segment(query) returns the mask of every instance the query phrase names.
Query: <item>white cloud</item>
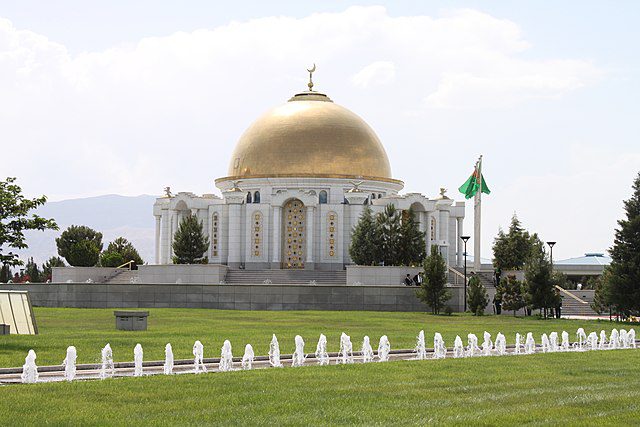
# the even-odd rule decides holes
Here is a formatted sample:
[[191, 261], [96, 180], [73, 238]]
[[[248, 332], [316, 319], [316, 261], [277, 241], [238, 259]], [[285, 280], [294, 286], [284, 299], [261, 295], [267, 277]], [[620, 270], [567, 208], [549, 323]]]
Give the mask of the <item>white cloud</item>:
[[352, 79], [353, 83], [357, 86], [365, 89], [374, 86], [383, 86], [395, 82], [396, 72], [394, 63], [389, 61], [376, 61], [366, 66], [353, 76]]

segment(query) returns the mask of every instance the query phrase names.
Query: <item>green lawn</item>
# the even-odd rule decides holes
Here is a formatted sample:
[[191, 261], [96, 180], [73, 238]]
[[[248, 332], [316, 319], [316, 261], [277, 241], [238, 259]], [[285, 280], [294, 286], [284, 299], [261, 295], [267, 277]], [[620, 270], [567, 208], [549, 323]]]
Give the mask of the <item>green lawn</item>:
[[161, 376], [80, 382], [6, 386], [0, 389], [0, 414], [13, 425], [40, 425], [46, 422], [56, 425], [137, 425], [236, 424], [265, 425], [426, 424], [487, 425], [552, 424], [585, 425], [637, 425], [640, 418], [640, 350], [618, 350], [577, 353], [562, 353], [463, 359], [388, 362], [363, 365], [316, 366], [197, 375]]
[[[512, 425], [516, 424], [637, 425], [640, 418], [640, 349], [476, 358], [320, 366], [195, 375], [159, 376], [64, 383], [0, 386], [0, 418], [3, 424], [30, 425], [48, 423], [56, 425], [92, 425], [279, 424], [286, 425], [405, 424]], [[20, 366], [29, 348], [36, 349], [39, 365], [60, 363], [69, 344], [78, 347], [79, 362], [98, 362], [101, 346], [110, 341], [117, 361], [131, 361], [134, 344], [142, 343], [146, 360], [163, 358], [164, 344], [171, 341], [177, 358], [190, 358], [194, 339], [204, 342], [206, 357], [217, 356], [224, 339], [231, 339], [238, 357], [247, 341], [253, 344], [257, 354], [266, 354], [272, 332], [279, 336], [283, 353], [293, 351], [293, 337], [298, 333], [307, 340], [307, 352], [313, 352], [319, 332], [327, 334], [331, 350], [337, 350], [339, 333], [349, 332], [357, 349], [365, 333], [371, 336], [375, 347], [380, 335], [388, 334], [393, 348], [413, 348], [416, 334], [423, 328], [430, 342], [435, 331], [441, 332], [450, 347], [456, 334], [476, 333], [482, 341], [482, 331], [505, 333], [511, 344], [515, 333], [533, 332], [538, 340], [543, 332], [568, 330], [573, 337], [578, 326], [589, 332], [621, 326], [607, 322], [558, 320], [488, 316], [477, 318], [469, 315], [433, 316], [421, 313], [325, 312], [259, 312], [176, 309], [151, 309], [148, 332], [115, 332], [112, 310], [36, 308], [40, 336], [0, 336], [0, 366]]]
[[272, 333], [277, 334], [283, 354], [294, 352], [294, 336], [298, 334], [305, 338], [307, 352], [314, 352], [320, 332], [328, 337], [329, 351], [338, 351], [339, 337], [343, 331], [350, 335], [355, 349], [359, 349], [364, 335], [369, 335], [374, 348], [382, 334], [388, 335], [393, 349], [413, 348], [419, 330], [424, 329], [428, 346], [432, 345], [434, 332], [440, 332], [450, 348], [456, 335], [460, 335], [466, 345], [466, 334], [477, 333], [480, 343], [485, 330], [495, 336], [499, 331], [506, 335], [508, 344], [512, 344], [516, 333], [533, 332], [538, 343], [541, 333], [566, 330], [574, 340], [577, 327], [584, 327], [587, 333], [604, 329], [608, 331], [615, 325], [606, 321], [540, 320], [535, 317], [519, 318], [508, 316], [491, 316], [477, 317], [468, 315], [436, 316], [423, 313], [292, 311], [284, 312], [204, 310], [192, 309], [150, 309], [148, 330], [140, 332], [116, 331], [113, 309], [86, 309], [34, 308], [40, 334], [36, 336], [19, 336], [15, 335], [0, 337], [0, 367], [22, 366], [29, 349], [36, 350], [38, 365], [60, 364], [65, 357], [67, 345], [75, 345], [78, 351], [78, 363], [100, 362], [100, 349], [108, 342], [112, 345], [115, 361], [133, 361], [133, 347], [139, 342], [143, 347], [146, 360], [163, 360], [166, 342], [172, 343], [175, 358], [191, 358], [194, 340], [200, 340], [205, 348], [205, 357], [219, 357], [224, 339], [230, 339], [234, 349], [234, 355], [241, 357], [245, 344], [251, 343], [257, 355], [267, 355]]

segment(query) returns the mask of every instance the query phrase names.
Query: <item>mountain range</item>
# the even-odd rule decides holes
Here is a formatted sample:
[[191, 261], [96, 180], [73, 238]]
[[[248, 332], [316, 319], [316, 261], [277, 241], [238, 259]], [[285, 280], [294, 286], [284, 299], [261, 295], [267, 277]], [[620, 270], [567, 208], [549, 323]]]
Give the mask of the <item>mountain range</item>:
[[41, 264], [52, 256], [58, 255], [55, 240], [69, 225], [84, 225], [90, 227], [103, 234], [103, 244], [104, 248], [114, 239], [121, 236], [132, 242], [145, 262], [154, 262], [155, 221], [152, 212], [156, 196], [146, 195], [135, 196], [106, 195], [101, 196], [49, 202], [35, 211], [42, 217], [55, 219], [59, 227], [58, 231], [49, 230], [45, 231], [30, 231], [26, 232], [28, 248], [19, 252], [21, 259], [25, 260], [29, 257], [33, 257], [36, 263]]

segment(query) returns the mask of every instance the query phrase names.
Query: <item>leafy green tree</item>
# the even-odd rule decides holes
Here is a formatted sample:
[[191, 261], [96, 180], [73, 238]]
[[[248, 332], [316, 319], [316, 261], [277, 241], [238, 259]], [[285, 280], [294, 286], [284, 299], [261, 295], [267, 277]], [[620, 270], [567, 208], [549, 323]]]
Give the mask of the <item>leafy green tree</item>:
[[479, 316], [484, 314], [484, 311], [489, 302], [489, 298], [487, 290], [482, 284], [478, 276], [474, 275], [468, 280], [467, 295], [467, 306], [472, 313]]
[[382, 262], [387, 266], [401, 265], [400, 257], [401, 253], [400, 249], [401, 239], [401, 215], [392, 204], [388, 204], [383, 212], [379, 213], [377, 217], [377, 221], [381, 232], [382, 239], [381, 243], [382, 253]]
[[450, 291], [446, 289], [447, 277], [447, 269], [446, 262], [436, 246], [432, 246], [430, 255], [426, 257], [423, 264], [424, 270], [424, 279], [420, 289], [416, 291], [417, 297], [431, 308], [434, 314], [439, 314], [443, 308], [445, 303], [450, 299], [451, 295]]
[[402, 221], [400, 228], [399, 253], [398, 265], [414, 266], [421, 264], [425, 257], [425, 233], [420, 231], [419, 224], [415, 219], [415, 214], [412, 208], [403, 212]]
[[556, 299], [555, 290], [551, 274], [551, 264], [544, 253], [534, 253], [528, 260], [525, 265], [525, 280], [527, 291], [530, 295], [532, 308], [539, 309], [543, 312], [544, 318], [547, 318], [548, 309], [555, 306]]
[[52, 268], [57, 267], [64, 267], [65, 265], [64, 261], [60, 258], [55, 256], [48, 259], [42, 266], [43, 277], [43, 281], [52, 280]]
[[182, 220], [174, 236], [173, 247], [174, 255], [173, 260], [175, 264], [193, 264], [206, 262], [205, 254], [209, 246], [209, 240], [204, 233], [202, 224], [195, 215], [189, 215]]
[[618, 312], [626, 316], [640, 314], [640, 172], [633, 183], [633, 193], [630, 199], [623, 202], [627, 218], [618, 221], [619, 228], [615, 232], [614, 246], [609, 250], [612, 260], [609, 267], [610, 273], [609, 281], [610, 302], [617, 308]]
[[543, 244], [536, 234], [531, 235], [526, 229], [525, 231], [515, 213], [512, 218], [508, 233], [504, 234], [504, 230], [500, 229], [497, 236], [494, 240], [493, 249], [494, 257], [493, 262], [496, 269], [501, 270], [521, 270], [533, 252], [539, 252], [544, 250]]
[[133, 244], [123, 237], [118, 237], [108, 245], [106, 252], [108, 252], [120, 254], [123, 260], [119, 265], [126, 262], [130, 261], [134, 261], [134, 266], [141, 265], [144, 263], [137, 250], [133, 245]]
[[58, 254], [65, 259], [71, 266], [90, 267], [95, 266], [99, 259], [99, 255], [103, 247], [102, 240], [102, 234], [86, 226], [80, 226], [72, 225], [62, 233], [60, 237], [56, 239]]
[[374, 217], [369, 206], [365, 206], [364, 210], [358, 222], [354, 228], [349, 249], [349, 253], [352, 260], [355, 264], [369, 266], [378, 264], [382, 261], [381, 250], [381, 229], [378, 223]]
[[514, 317], [519, 309], [525, 307], [526, 303], [523, 293], [523, 285], [521, 281], [517, 280], [515, 275], [511, 275], [502, 278], [496, 291], [500, 295], [500, 299], [502, 303], [502, 309], [509, 311], [513, 311]]
[[26, 263], [25, 268], [24, 275], [29, 277], [27, 280], [33, 283], [38, 283], [43, 281], [43, 275], [38, 266], [34, 261], [31, 256]]
[[105, 267], [118, 267], [122, 265], [126, 262], [123, 256], [119, 252], [111, 251], [105, 251], [100, 254], [100, 266]]
[[43, 231], [47, 229], [58, 230], [57, 225], [53, 219], [46, 219], [29, 212], [46, 203], [46, 197], [42, 196], [38, 198], [28, 199], [23, 196], [21, 187], [15, 184], [16, 178], [10, 177], [0, 183], [0, 265], [8, 267], [12, 266], [23, 265], [23, 263], [11, 249], [24, 249], [28, 247], [24, 234], [25, 230], [38, 230]]

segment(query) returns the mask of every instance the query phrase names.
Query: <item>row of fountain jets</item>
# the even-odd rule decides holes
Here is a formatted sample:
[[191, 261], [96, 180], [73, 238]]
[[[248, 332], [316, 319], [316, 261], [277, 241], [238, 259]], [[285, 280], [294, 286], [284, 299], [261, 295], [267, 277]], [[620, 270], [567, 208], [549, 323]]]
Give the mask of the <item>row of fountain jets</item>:
[[[562, 331], [560, 344], [557, 331], [542, 335], [540, 349], [542, 353], [575, 350], [579, 351], [630, 348], [636, 348], [635, 330], [613, 329], [608, 339], [605, 330], [600, 331], [600, 337], [593, 331], [587, 336], [583, 328], [579, 328], [576, 334], [578, 340], [571, 345], [568, 332]], [[456, 336], [452, 353], [454, 358], [515, 354], [532, 354], [536, 352], [536, 344], [531, 332], [527, 333], [524, 343], [519, 332], [515, 337], [515, 344], [511, 353], [507, 352], [506, 338], [502, 333], [498, 333], [494, 343], [491, 338], [491, 334], [485, 331], [483, 344], [479, 348], [477, 335], [471, 333], [467, 335], [468, 343], [465, 347], [460, 336]], [[359, 359], [364, 363], [372, 362], [376, 357], [379, 362], [388, 362], [391, 348], [388, 336], [384, 335], [379, 340], [377, 355], [373, 350], [368, 336], [364, 337]], [[351, 337], [342, 332], [340, 339], [340, 348], [335, 364], [350, 364], [355, 362]], [[21, 378], [23, 383], [35, 383], [38, 379], [38, 372], [36, 364], [36, 354], [33, 349], [28, 351]], [[99, 377], [103, 379], [111, 377], [115, 374], [113, 353], [109, 343], [101, 351], [102, 361]], [[77, 353], [75, 346], [69, 346], [63, 364], [65, 369], [64, 376], [67, 381], [75, 380]], [[218, 370], [223, 372], [233, 370], [232, 346], [229, 340], [225, 340], [221, 352]], [[295, 351], [292, 356], [291, 367], [303, 366], [307, 357], [304, 351], [305, 342], [300, 335], [295, 335]], [[204, 347], [200, 341], [196, 341], [193, 346], [194, 364], [193, 372], [197, 374], [207, 372], [203, 357]], [[330, 360], [327, 350], [327, 337], [321, 333], [314, 355], [318, 365], [328, 365]], [[270, 344], [269, 361], [271, 367], [283, 367], [280, 357], [280, 350], [277, 338], [274, 333]], [[447, 349], [441, 334], [436, 332], [434, 336], [433, 359], [441, 359], [446, 357]], [[143, 347], [138, 343], [134, 349], [134, 376], [143, 376]], [[421, 360], [427, 359], [427, 351], [423, 329], [418, 334], [414, 359]], [[165, 348], [165, 361], [162, 372], [168, 375], [173, 374], [174, 360], [172, 347], [169, 342]], [[251, 344], [247, 344], [241, 362], [241, 368], [245, 370], [252, 369], [255, 355]]]

